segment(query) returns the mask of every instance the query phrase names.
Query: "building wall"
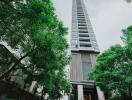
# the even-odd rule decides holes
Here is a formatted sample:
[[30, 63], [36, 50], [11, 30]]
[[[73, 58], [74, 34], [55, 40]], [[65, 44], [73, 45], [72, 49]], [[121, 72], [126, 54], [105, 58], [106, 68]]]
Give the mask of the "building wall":
[[79, 52], [72, 52], [72, 58], [71, 65], [71, 69], [70, 73], [71, 71], [70, 77], [72, 81], [83, 81], [88, 79], [88, 71], [89, 73], [92, 67], [93, 66], [94, 66], [96, 62], [96, 58], [97, 54], [92, 53], [88, 53], [87, 51], [87, 53]]
[[98, 46], [97, 43], [93, 30], [90, 20], [85, 7], [83, 0], [73, 0], [72, 18], [72, 27], [71, 42], [71, 49], [77, 51], [75, 50], [80, 50], [95, 51], [99, 52]]

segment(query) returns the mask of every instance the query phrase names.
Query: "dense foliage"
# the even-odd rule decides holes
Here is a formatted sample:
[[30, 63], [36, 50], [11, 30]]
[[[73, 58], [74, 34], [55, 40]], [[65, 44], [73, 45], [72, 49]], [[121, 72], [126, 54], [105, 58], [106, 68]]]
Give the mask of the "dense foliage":
[[[19, 56], [17, 61], [9, 68], [2, 72], [3, 74], [0, 75], [0, 79], [5, 79], [13, 74], [14, 71], [21, 70], [26, 76], [24, 79], [24, 87], [28, 86], [30, 86], [26, 84], [31, 84], [32, 81], [36, 81], [39, 85], [43, 86], [43, 89], [42, 94], [45, 95], [49, 94], [48, 95], [51, 100], [54, 99], [54, 100], [61, 97], [63, 93], [67, 93], [67, 95], [70, 91], [70, 86], [69, 81], [66, 80], [65, 70], [65, 66], [69, 63], [69, 56], [67, 55], [67, 51], [68, 45], [65, 36], [67, 33], [67, 28], [64, 27], [62, 22], [58, 20], [58, 19], [54, 12], [55, 11], [52, 3], [51, 0], [0, 0], [0, 41], [3, 41], [7, 43], [12, 49], [12, 50], [16, 50], [19, 52]], [[21, 62], [23, 66], [18, 66]]]
[[132, 26], [131, 26], [124, 30], [123, 31], [123, 35], [122, 39], [124, 43], [124, 46], [119, 45], [115, 45], [111, 47], [107, 50], [98, 56], [97, 61], [97, 63], [93, 69], [90, 74], [91, 78], [95, 80], [96, 85], [98, 85], [107, 95], [107, 93], [111, 93], [111, 100], [113, 97], [113, 100], [127, 100], [132, 99]]

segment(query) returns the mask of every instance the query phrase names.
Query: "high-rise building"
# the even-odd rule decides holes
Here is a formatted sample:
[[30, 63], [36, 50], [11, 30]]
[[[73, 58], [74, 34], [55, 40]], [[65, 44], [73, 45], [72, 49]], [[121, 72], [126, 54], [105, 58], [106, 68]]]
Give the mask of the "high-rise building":
[[94, 82], [88, 79], [88, 73], [92, 67], [96, 62], [96, 58], [99, 53], [99, 49], [98, 46], [93, 30], [89, 17], [87, 13], [87, 11], [83, 0], [73, 0], [72, 13], [72, 25], [71, 42], [71, 49], [72, 59], [70, 73], [70, 79], [74, 89], [73, 90], [73, 94], [74, 94], [71, 98], [71, 100], [98, 100], [97, 89], [94, 85]]

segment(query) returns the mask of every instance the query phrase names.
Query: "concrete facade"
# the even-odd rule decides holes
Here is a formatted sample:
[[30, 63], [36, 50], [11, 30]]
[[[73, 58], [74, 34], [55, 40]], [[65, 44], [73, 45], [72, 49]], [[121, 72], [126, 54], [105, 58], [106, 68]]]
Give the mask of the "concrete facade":
[[90, 20], [85, 7], [83, 0], [73, 0], [72, 18], [72, 27], [71, 42], [71, 50], [74, 51], [81, 51], [79, 50], [88, 51], [92, 51], [99, 52], [99, 50], [95, 36], [93, 30]]
[[78, 94], [78, 100], [83, 100], [83, 85], [79, 85], [77, 86]]

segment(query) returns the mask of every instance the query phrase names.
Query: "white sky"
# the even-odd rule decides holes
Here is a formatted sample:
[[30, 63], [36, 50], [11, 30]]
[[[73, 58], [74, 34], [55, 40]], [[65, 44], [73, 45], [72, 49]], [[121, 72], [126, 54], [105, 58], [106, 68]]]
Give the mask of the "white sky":
[[[84, 0], [86, 5], [89, 16], [96, 36], [97, 42], [98, 40], [99, 47], [101, 51], [101, 52], [105, 50], [111, 46], [111, 45], [120, 43], [120, 44], [122, 43], [120, 37], [122, 35], [121, 30], [125, 28], [130, 25], [132, 25], [132, 3], [126, 3], [125, 0]], [[72, 8], [72, 0], [52, 0], [54, 1], [55, 9], [56, 7], [56, 12], [60, 19], [63, 21], [65, 26], [69, 28], [68, 42], [70, 39], [71, 28]]]

